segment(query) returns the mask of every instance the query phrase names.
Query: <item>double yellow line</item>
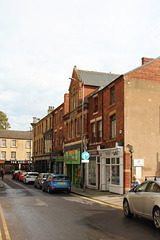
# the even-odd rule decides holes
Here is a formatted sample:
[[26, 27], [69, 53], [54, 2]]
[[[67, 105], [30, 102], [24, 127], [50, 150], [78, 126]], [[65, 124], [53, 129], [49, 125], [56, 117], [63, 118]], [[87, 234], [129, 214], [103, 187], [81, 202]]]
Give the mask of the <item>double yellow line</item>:
[[[0, 205], [0, 216], [2, 220], [3, 227], [6, 239], [7, 240], [11, 240], [9, 232], [7, 226], [4, 216], [2, 210], [1, 203]], [[0, 240], [4, 240], [2, 238], [2, 233], [0, 228]]]

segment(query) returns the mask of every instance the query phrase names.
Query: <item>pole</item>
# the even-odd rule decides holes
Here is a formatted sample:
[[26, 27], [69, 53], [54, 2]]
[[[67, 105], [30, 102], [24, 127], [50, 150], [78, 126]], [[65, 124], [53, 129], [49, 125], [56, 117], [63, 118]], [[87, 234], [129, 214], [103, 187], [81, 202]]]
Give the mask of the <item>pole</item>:
[[[81, 137], [82, 135], [81, 144], [81, 155], [83, 152], [84, 148], [83, 139], [84, 125], [84, 82], [82, 82], [82, 131], [81, 135], [82, 133]], [[85, 190], [85, 163], [82, 163], [81, 161], [81, 175], [83, 186], [84, 192]]]

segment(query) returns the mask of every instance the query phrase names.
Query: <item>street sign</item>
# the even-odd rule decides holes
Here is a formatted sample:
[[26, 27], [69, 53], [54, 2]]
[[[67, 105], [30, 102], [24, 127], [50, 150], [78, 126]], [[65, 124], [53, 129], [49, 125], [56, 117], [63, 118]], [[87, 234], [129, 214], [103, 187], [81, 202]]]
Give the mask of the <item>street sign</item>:
[[84, 152], [82, 153], [82, 157], [84, 160], [88, 160], [89, 158], [89, 153], [88, 152]]
[[86, 160], [82, 159], [81, 162], [84, 163], [89, 163], [89, 160]]

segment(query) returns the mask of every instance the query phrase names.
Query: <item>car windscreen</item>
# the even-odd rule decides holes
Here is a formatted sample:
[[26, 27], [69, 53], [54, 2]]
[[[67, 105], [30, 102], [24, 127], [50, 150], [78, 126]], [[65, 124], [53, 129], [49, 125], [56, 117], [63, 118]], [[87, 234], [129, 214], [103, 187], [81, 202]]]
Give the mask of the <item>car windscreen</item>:
[[68, 176], [54, 176], [54, 178], [53, 176], [54, 180], [68, 180]]

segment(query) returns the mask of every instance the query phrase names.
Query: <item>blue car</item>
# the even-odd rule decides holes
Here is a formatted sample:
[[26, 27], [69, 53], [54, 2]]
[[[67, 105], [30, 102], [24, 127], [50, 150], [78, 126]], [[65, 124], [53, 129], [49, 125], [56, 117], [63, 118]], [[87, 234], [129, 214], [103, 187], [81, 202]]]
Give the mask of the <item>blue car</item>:
[[67, 191], [69, 194], [71, 191], [71, 182], [68, 176], [63, 174], [49, 174], [48, 178], [47, 179], [44, 183], [42, 187], [42, 189], [44, 192], [47, 191], [49, 193], [56, 191]]

